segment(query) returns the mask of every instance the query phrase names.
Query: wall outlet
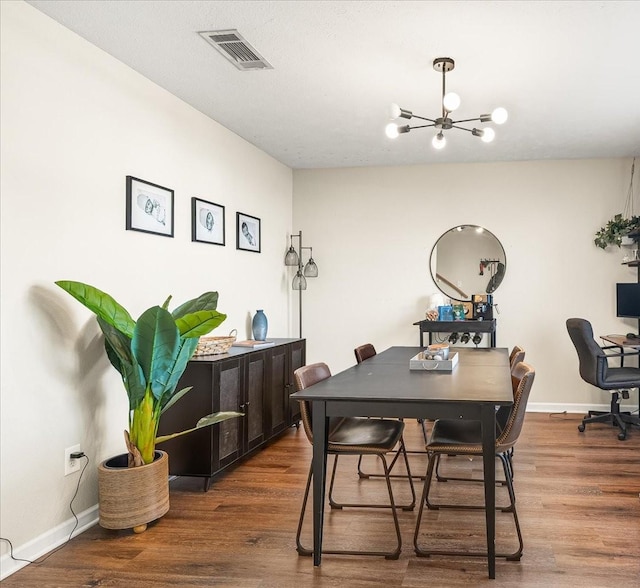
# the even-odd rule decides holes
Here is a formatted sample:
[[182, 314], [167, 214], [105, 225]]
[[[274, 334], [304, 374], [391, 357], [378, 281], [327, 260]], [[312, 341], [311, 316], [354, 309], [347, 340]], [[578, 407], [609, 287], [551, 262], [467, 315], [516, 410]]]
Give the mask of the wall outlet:
[[79, 444], [66, 448], [64, 452], [64, 475], [66, 476], [78, 471], [81, 469], [81, 458], [74, 459], [71, 456], [72, 453], [79, 452], [82, 450]]

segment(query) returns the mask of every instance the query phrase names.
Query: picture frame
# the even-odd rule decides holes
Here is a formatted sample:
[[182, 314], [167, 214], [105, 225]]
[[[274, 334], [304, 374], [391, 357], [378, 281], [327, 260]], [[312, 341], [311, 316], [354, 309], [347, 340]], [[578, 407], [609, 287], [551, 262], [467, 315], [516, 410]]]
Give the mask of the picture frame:
[[192, 241], [225, 246], [225, 206], [196, 197], [192, 197]]
[[236, 249], [260, 253], [261, 251], [261, 219], [244, 213], [236, 212]]
[[131, 176], [126, 176], [126, 230], [132, 230], [169, 237], [174, 237], [174, 190]]

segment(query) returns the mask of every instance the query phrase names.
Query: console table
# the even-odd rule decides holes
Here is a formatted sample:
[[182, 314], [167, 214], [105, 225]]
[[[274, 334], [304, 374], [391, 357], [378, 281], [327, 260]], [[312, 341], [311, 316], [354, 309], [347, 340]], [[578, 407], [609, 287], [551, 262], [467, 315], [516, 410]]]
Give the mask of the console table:
[[275, 345], [258, 349], [232, 348], [226, 354], [202, 356], [192, 358], [178, 384], [178, 389], [192, 385], [192, 390], [164, 413], [160, 423], [158, 434], [163, 435], [192, 428], [202, 416], [219, 411], [236, 411], [244, 413], [244, 417], [228, 420], [167, 441], [160, 447], [169, 454], [169, 471], [170, 475], [204, 477], [204, 490], [208, 490], [211, 481], [214, 476], [261, 448], [300, 419], [299, 403], [288, 398], [295, 390], [293, 371], [305, 364], [306, 344], [305, 339], [273, 339]]
[[489, 333], [490, 337], [490, 347], [496, 347], [496, 319], [489, 320], [439, 321], [422, 320], [414, 323], [420, 330], [420, 346], [424, 348], [424, 332], [429, 334], [429, 344], [432, 344], [432, 335], [437, 332], [448, 333], [458, 332], [481, 333]]

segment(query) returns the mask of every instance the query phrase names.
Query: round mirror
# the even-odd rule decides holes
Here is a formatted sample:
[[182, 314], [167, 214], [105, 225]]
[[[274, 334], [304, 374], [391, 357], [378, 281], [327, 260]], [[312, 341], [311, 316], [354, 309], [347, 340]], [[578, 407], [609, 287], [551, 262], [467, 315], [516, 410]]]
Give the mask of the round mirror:
[[438, 289], [447, 297], [460, 301], [471, 301], [474, 294], [492, 294], [501, 283], [506, 271], [506, 255], [500, 242], [490, 231], [475, 225], [460, 225], [449, 230], [440, 237], [432, 249], [430, 260], [431, 275]]

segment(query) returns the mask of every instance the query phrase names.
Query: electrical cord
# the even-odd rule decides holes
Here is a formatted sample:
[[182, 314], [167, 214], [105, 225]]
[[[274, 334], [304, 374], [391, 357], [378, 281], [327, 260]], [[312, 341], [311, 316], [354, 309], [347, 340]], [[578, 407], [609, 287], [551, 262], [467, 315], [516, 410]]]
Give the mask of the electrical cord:
[[69, 508], [75, 520], [75, 524], [69, 535], [68, 539], [62, 544], [42, 558], [35, 560], [20, 558], [15, 557], [13, 553], [13, 543], [8, 539], [0, 536], [0, 540], [7, 542], [10, 550], [9, 554], [11, 559], [15, 561], [21, 561], [38, 565], [46, 561], [49, 557], [68, 544], [79, 524], [79, 520], [78, 517], [73, 509], [73, 502], [77, 496], [82, 477], [89, 463], [89, 457], [83, 453], [78, 458], [85, 457], [86, 461], [81, 471], [74, 494], [69, 504]]

